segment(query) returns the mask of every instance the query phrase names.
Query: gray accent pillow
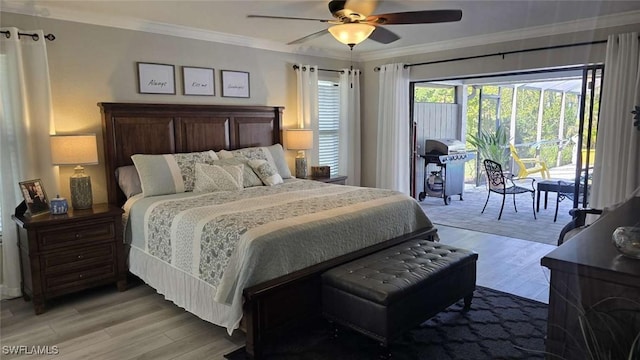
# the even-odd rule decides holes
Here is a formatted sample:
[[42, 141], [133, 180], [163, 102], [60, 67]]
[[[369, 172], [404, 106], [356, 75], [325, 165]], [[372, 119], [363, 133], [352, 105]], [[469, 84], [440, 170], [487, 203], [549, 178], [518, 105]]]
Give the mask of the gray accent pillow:
[[134, 165], [130, 165], [117, 168], [115, 172], [116, 178], [120, 188], [125, 195], [127, 199], [137, 194], [142, 193], [141, 182], [137, 171]]

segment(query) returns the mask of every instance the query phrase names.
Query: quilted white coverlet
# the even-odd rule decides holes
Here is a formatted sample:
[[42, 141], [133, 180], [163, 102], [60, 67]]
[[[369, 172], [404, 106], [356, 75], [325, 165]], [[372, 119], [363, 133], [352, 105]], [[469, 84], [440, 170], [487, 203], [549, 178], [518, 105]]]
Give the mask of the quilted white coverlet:
[[228, 306], [232, 310], [220, 325], [231, 331], [238, 327], [242, 314], [242, 290], [247, 287], [415, 230], [432, 226], [416, 200], [402, 194], [387, 190], [326, 184], [314, 181], [291, 179], [280, 185], [246, 188], [242, 190], [207, 193], [184, 193], [139, 199], [130, 206], [127, 236], [131, 246], [152, 256], [171, 267], [199, 279], [212, 287], [215, 301]]

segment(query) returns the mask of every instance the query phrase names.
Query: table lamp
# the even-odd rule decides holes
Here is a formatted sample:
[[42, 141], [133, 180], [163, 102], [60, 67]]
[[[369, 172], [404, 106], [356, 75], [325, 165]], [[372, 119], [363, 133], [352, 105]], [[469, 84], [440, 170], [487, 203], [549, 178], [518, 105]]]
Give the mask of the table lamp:
[[92, 207], [92, 193], [90, 176], [84, 173], [84, 169], [82, 165], [94, 165], [98, 164], [98, 159], [96, 138], [96, 134], [86, 134], [82, 135], [54, 135], [50, 137], [51, 145], [52, 165], [76, 165], [74, 169], [74, 173], [70, 178], [71, 204], [74, 209], [88, 209]]
[[295, 160], [295, 178], [307, 178], [307, 162], [304, 150], [308, 150], [313, 148], [313, 131], [309, 129], [289, 129], [285, 131], [285, 142], [287, 149], [294, 150], [299, 150]]

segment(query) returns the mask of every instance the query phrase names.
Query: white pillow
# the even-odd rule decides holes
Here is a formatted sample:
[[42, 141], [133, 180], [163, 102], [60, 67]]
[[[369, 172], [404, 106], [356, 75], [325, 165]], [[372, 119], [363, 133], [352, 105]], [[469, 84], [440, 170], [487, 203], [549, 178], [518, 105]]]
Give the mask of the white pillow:
[[249, 160], [248, 164], [260, 178], [265, 185], [271, 186], [283, 183], [283, 179], [275, 168], [265, 160], [257, 159], [259, 160]]
[[205, 192], [226, 191], [230, 191], [243, 189], [243, 175], [244, 165], [222, 166], [197, 163], [195, 166], [195, 179], [194, 192]]

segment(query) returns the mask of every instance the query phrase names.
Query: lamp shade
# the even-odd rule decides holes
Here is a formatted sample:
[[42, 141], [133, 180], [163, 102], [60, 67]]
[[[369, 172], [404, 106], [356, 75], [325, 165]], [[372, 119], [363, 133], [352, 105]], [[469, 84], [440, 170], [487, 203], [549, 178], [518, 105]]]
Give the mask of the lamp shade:
[[85, 134], [83, 135], [54, 135], [50, 137], [52, 164], [55, 165], [94, 165], [98, 164], [97, 144], [95, 134]]
[[287, 149], [296, 150], [307, 150], [313, 148], [313, 131], [309, 129], [289, 129], [285, 131], [285, 144]]
[[344, 44], [351, 46], [356, 45], [367, 39], [375, 29], [375, 26], [367, 24], [359, 23], [348, 23], [344, 24], [331, 26], [328, 30], [332, 35], [335, 39]]

